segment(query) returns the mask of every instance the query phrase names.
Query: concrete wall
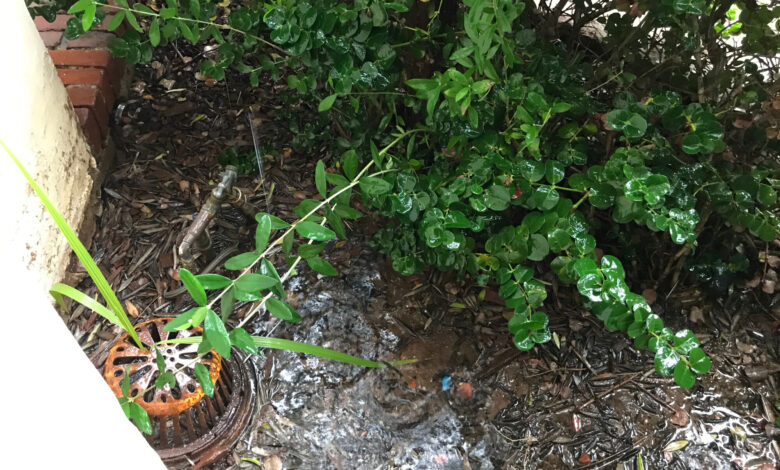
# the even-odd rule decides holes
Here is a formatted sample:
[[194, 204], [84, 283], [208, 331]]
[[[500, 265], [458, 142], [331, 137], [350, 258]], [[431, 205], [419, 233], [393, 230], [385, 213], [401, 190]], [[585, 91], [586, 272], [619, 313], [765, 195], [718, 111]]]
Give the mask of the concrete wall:
[[[108, 387], [84, 354], [51, 305], [47, 292], [50, 286], [64, 277], [71, 251], [49, 216], [5, 151], [0, 149], [0, 282], [3, 304], [0, 340], [4, 356], [0, 404], [3, 409], [2, 468], [163, 469], [162, 463], [140, 434], [125, 417]], [[57, 73], [22, 0], [0, 0], [0, 137], [20, 159], [74, 228], [83, 227], [94, 185], [95, 163]]]
[[[0, 61], [3, 71], [0, 75], [0, 136], [22, 162], [76, 231], [81, 229], [92, 191], [96, 172], [95, 162], [77, 121], [72, 107], [47, 51], [25, 9], [23, 0], [5, 0], [0, 3]], [[0, 184], [3, 206], [14, 211], [12, 218], [3, 222], [10, 230], [4, 230], [3, 241], [0, 245], [3, 260], [32, 271], [41, 285], [48, 286], [63, 279], [70, 259], [71, 250], [42, 206], [10, 160], [4, 156], [0, 160]]]

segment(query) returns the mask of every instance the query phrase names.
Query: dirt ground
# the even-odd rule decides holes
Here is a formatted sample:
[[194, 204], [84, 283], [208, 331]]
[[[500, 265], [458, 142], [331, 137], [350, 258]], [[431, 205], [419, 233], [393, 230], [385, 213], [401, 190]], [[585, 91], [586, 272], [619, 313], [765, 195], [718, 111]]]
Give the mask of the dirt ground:
[[[304, 318], [300, 325], [280, 325], [266, 317], [251, 322], [251, 332], [304, 341], [376, 360], [417, 358], [416, 365], [371, 370], [277, 350], [259, 358], [259, 412], [230, 455], [214, 468], [262, 468], [534, 469], [777, 469], [780, 452], [775, 407], [780, 367], [780, 310], [776, 300], [739, 287], [723, 297], [702, 292], [692, 283], [657, 292], [653, 307], [672, 327], [693, 329], [714, 361], [712, 370], [687, 392], [653, 371], [652, 356], [634, 349], [631, 340], [622, 333], [609, 331], [581, 306], [575, 292], [558, 285], [546, 302], [555, 339], [524, 354], [513, 347], [505, 322], [511, 311], [499, 303], [495, 292], [449, 274], [430, 272], [406, 278], [394, 273], [381, 255], [371, 251], [368, 242], [379, 221], [367, 216], [351, 226], [349, 240], [329, 243], [324, 255], [341, 273], [326, 279], [304, 268], [288, 285], [293, 304]], [[175, 248], [220, 173], [218, 158], [226, 147], [252, 145], [246, 115], [250, 110], [260, 134], [268, 182], [273, 184], [270, 213], [294, 221], [293, 209], [301, 199], [317, 194], [312, 179], [315, 159], [331, 157], [322, 150], [302, 154], [291, 150], [292, 134], [279, 121], [279, 115], [296, 111], [280, 104], [274, 84], [252, 88], [241, 78], [230, 75], [220, 84], [196, 79], [192, 63], [197, 51], [160, 49], [151, 66], [138, 66], [129, 98], [117, 107], [113, 132], [120, 160], [106, 181], [98, 233], [90, 250], [135, 321], [180, 313], [190, 306], [186, 295], [168, 299], [164, 294], [180, 286]], [[97, 367], [118, 330], [81, 308], [74, 308], [65, 320]], [[239, 211], [226, 207], [210, 229], [216, 253], [251, 244], [254, 227]], [[255, 173], [241, 177], [238, 183], [258, 206], [265, 206], [265, 194]], [[245, 303], [235, 310], [239, 319], [251, 305]], [[96, 291], [87, 280], [79, 286], [91, 294]]]

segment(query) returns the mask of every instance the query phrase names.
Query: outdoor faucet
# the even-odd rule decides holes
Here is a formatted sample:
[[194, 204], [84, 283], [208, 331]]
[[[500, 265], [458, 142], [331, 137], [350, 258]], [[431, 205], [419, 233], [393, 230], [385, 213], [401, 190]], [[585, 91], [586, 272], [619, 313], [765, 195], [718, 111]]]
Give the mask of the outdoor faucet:
[[254, 215], [253, 211], [242, 192], [233, 186], [237, 178], [237, 168], [229, 164], [222, 173], [220, 182], [212, 191], [207, 200], [198, 213], [186, 233], [178, 249], [179, 258], [183, 267], [197, 274], [197, 264], [195, 259], [194, 250], [201, 252], [202, 256], [209, 259], [214, 257], [211, 240], [207, 228], [210, 222], [214, 218], [223, 202], [231, 195], [230, 202], [238, 207], [245, 213], [249, 211]]

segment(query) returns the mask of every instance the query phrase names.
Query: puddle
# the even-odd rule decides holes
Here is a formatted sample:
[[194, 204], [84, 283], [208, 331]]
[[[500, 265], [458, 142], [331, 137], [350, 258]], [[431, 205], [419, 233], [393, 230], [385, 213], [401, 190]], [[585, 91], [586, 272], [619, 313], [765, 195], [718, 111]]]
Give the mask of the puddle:
[[[762, 396], [773, 396], [764, 381], [754, 389], [716, 359], [712, 372], [690, 392], [681, 390], [669, 379], [655, 375], [648, 354], [636, 352], [621, 333], [610, 333], [578, 312], [551, 316], [554, 330], [562, 336], [560, 349], [550, 342], [529, 355], [517, 351], [501, 336], [476, 323], [487, 311], [500, 326], [502, 308], [482, 303], [475, 311], [451, 312], [449, 294], [433, 288], [442, 295], [417, 295], [421, 285], [383, 270], [372, 251], [364, 247], [337, 278], [321, 278], [306, 270], [290, 282], [290, 301], [304, 318], [299, 325], [279, 325], [273, 334], [377, 360], [417, 357], [421, 362], [398, 370], [362, 368], [283, 351], [269, 351], [267, 358], [259, 360], [261, 375], [260, 411], [253, 430], [238, 444], [237, 456], [280, 460], [285, 468], [318, 469], [634, 469], [640, 454], [646, 469], [690, 469], [694, 470], [775, 469], [777, 462], [772, 440], [766, 433]], [[276, 325], [274, 321], [254, 321], [254, 334], [264, 334]], [[690, 442], [679, 450], [664, 451], [670, 444], [685, 440]]]

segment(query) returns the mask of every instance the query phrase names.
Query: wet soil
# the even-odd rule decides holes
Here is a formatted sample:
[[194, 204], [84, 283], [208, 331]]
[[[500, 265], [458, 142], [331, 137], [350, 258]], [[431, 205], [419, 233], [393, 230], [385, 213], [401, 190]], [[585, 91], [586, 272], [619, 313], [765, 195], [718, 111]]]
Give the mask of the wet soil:
[[[324, 255], [340, 271], [337, 277], [325, 278], [304, 268], [288, 285], [291, 301], [303, 318], [299, 325], [280, 324], [266, 315], [251, 322], [252, 333], [299, 340], [375, 360], [418, 359], [417, 363], [397, 368], [367, 369], [288, 352], [268, 351], [256, 360], [260, 372], [257, 416], [230, 456], [215, 464], [214, 468], [245, 468], [368, 469], [581, 469], [777, 469], [779, 452], [774, 424], [780, 354], [777, 304], [759, 303], [748, 289], [735, 291], [724, 303], [681, 285], [672, 293], [660, 292], [653, 308], [673, 327], [694, 329], [713, 359], [713, 370], [687, 392], [654, 372], [650, 355], [638, 351], [624, 334], [610, 331], [583, 309], [574, 293], [559, 286], [546, 302], [556, 339], [524, 354], [514, 348], [505, 327], [509, 310], [493, 300], [496, 294], [450, 275], [430, 272], [407, 278], [395, 274], [367, 242], [379, 221], [367, 218], [351, 227], [349, 240], [329, 243]], [[114, 133], [120, 152], [118, 165], [110, 174], [103, 192], [103, 210], [91, 251], [135, 321], [179, 313], [191, 305], [186, 296], [167, 300], [163, 294], [179, 286], [175, 247], [219, 174], [218, 155], [227, 146], [251, 143], [245, 112], [252, 109], [263, 140], [269, 182], [275, 186], [270, 212], [287, 220], [295, 219], [292, 210], [301, 199], [317, 194], [311, 179], [316, 158], [330, 159], [328, 153], [299, 154], [291, 150], [291, 134], [275, 119], [281, 108], [272, 85], [252, 88], [238, 77], [228, 76], [227, 85], [196, 80], [191, 60], [200, 50], [158, 50], [155, 66], [138, 66], [130, 97], [118, 109]], [[68, 325], [97, 366], [119, 331], [78, 306], [67, 314]], [[225, 207], [211, 229], [216, 253], [233, 246], [249, 247], [254, 226], [237, 211]], [[256, 175], [247, 175], [237, 182], [261, 208], [266, 198]], [[86, 280], [78, 287], [93, 295], [96, 289]], [[249, 304], [237, 307], [235, 317], [241, 319]]]

